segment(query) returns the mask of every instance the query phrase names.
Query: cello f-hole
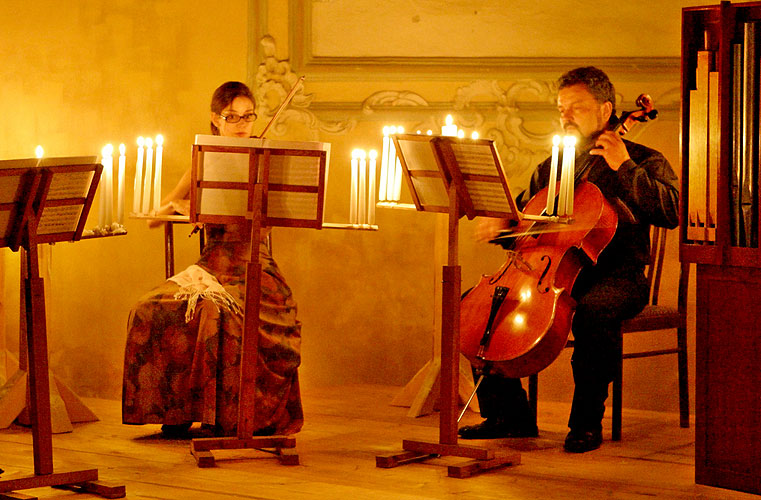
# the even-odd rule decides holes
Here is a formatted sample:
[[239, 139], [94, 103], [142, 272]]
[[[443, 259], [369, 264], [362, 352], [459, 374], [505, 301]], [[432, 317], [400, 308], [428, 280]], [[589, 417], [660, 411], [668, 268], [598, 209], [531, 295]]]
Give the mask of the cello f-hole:
[[544, 261], [548, 261], [537, 283], [537, 290], [541, 293], [545, 293], [550, 290], [550, 286], [544, 286], [543, 283], [544, 279], [548, 272], [551, 266], [552, 260], [549, 255], [545, 255], [539, 260]]
[[489, 343], [492, 333], [492, 328], [498, 312], [509, 292], [509, 288], [501, 286], [496, 286], [492, 298], [490, 313], [487, 323], [478, 348], [477, 357], [482, 360]]

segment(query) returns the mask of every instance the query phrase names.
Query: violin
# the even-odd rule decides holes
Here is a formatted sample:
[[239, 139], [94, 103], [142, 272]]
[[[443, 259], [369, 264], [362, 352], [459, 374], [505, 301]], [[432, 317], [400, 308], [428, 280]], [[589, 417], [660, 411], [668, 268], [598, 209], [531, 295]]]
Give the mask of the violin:
[[[594, 184], [585, 180], [588, 171], [605, 158], [589, 154], [589, 159], [574, 175], [574, 207], [572, 220], [566, 224], [549, 217], [547, 221], [536, 222], [536, 217], [525, 218], [510, 230], [511, 248], [507, 249], [506, 261], [496, 273], [483, 276], [478, 284], [462, 298], [460, 317], [460, 350], [477, 369], [515, 378], [522, 378], [539, 372], [555, 360], [565, 346], [570, 334], [575, 307], [571, 293], [575, 280], [582, 268], [590, 262], [596, 263], [599, 256], [615, 235], [618, 219], [615, 210]], [[640, 109], [622, 113], [620, 117], [613, 116], [607, 128], [624, 136], [635, 122], [642, 122], [658, 117], [652, 99], [643, 93], [635, 102]], [[522, 210], [524, 215], [545, 216], [549, 188], [545, 187], [533, 196]]]

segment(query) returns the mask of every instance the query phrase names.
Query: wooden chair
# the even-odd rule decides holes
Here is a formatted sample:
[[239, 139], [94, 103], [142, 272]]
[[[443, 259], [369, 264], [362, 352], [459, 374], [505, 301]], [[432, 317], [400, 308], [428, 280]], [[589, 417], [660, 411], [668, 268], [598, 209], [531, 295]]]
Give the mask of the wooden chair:
[[[679, 389], [680, 427], [689, 428], [689, 408], [686, 316], [689, 273], [689, 263], [684, 262], [680, 264], [678, 283], [678, 298], [676, 307], [659, 305], [659, 296], [667, 233], [666, 228], [653, 228], [651, 235], [651, 249], [650, 262], [645, 272], [650, 286], [650, 300], [645, 309], [634, 318], [624, 321], [622, 325], [622, 334], [617, 347], [620, 353], [613, 382], [612, 399], [612, 440], [617, 441], [621, 439], [621, 432], [623, 360], [671, 354], [677, 354], [677, 362]], [[667, 349], [627, 352], [623, 352], [623, 334], [662, 331], [676, 331], [676, 347]], [[538, 390], [538, 374], [529, 376], [529, 402], [535, 416]], [[569, 340], [565, 347], [573, 347], [573, 340]]]

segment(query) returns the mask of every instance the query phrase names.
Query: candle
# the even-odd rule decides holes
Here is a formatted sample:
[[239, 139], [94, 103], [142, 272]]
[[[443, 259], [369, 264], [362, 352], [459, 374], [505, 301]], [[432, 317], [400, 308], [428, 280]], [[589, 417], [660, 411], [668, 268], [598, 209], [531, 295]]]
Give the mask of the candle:
[[102, 156], [101, 163], [103, 167], [102, 174], [100, 197], [99, 227], [104, 228], [110, 225], [113, 219], [113, 185], [112, 181], [113, 153], [113, 145], [107, 144], [102, 150]]
[[38, 168], [44, 155], [44, 151], [41, 145], [38, 145], [35, 149], [35, 155], [38, 160], [36, 165]]
[[375, 188], [377, 150], [370, 150], [369, 155], [368, 191], [368, 202], [367, 209], [368, 207], [367, 223], [370, 225], [375, 225]]
[[367, 182], [366, 184], [367, 170], [366, 153], [364, 150], [360, 150], [359, 155], [359, 173], [358, 196], [358, 223], [361, 225], [367, 225]]
[[459, 138], [464, 138], [465, 134], [464, 130], [460, 129], [459, 131], [458, 129], [457, 136]]
[[477, 131], [473, 131], [471, 135], [471, 138], [475, 140], [477, 140], [479, 137], [479, 133]]
[[124, 209], [125, 187], [125, 179], [126, 147], [122, 142], [119, 146], [118, 182], [117, 203], [117, 222], [122, 226], [124, 222]]
[[[390, 202], [394, 202], [394, 184], [396, 151], [394, 142], [390, 139], [389, 146], [389, 152], [387, 158], [386, 166], [387, 172], [385, 193], [386, 193], [385, 199]], [[389, 130], [390, 134], [396, 134], [397, 128], [393, 125]]]
[[153, 142], [151, 138], [145, 138], [146, 151], [145, 172], [143, 181], [142, 202], [142, 213], [145, 214], [149, 213], [150, 209], [151, 191], [151, 186], [153, 163]]
[[144, 144], [144, 137], [138, 137], [137, 142], [138, 147], [137, 152], [137, 156], [135, 176], [134, 184], [133, 213], [137, 214], [140, 213], [141, 203], [142, 180], [143, 164], [144, 152], [143, 148]]
[[357, 224], [357, 206], [358, 184], [358, 172], [359, 150], [356, 149], [352, 151], [351, 168], [350, 202], [350, 211], [349, 220], [350, 224], [355, 225]]
[[559, 135], [555, 135], [552, 140], [553, 144], [548, 186], [547, 202], [546, 207], [546, 215], [555, 215], [555, 198], [557, 179], [557, 174], [559, 150], [561, 139]]
[[458, 135], [458, 131], [457, 127], [453, 122], [452, 115], [447, 115], [445, 120], [446, 124], [441, 127], [441, 136], [452, 136], [456, 137]]
[[566, 136], [564, 142], [564, 159], [568, 153], [568, 179], [566, 187], [568, 191], [567, 194], [567, 202], [566, 200], [567, 207], [566, 212], [569, 216], [573, 214], [574, 195], [575, 183], [575, 152], [576, 136]]
[[[562, 216], [566, 215], [566, 210], [567, 188], [566, 186], [568, 178], [568, 158], [566, 154], [566, 149], [564, 146], [561, 163], [560, 182], [558, 190], [558, 198], [557, 215]], [[563, 139], [564, 144], [565, 146], [565, 141]]]
[[163, 136], [159, 134], [156, 138], [155, 168], [154, 172], [153, 197], [153, 210], [157, 212], [160, 208], [161, 198], [162, 167], [162, 160], [163, 144], [164, 140]]
[[378, 201], [383, 202], [387, 200], [386, 189], [388, 166], [389, 144], [391, 140], [388, 136], [389, 134], [389, 126], [383, 126], [383, 137], [380, 175]]

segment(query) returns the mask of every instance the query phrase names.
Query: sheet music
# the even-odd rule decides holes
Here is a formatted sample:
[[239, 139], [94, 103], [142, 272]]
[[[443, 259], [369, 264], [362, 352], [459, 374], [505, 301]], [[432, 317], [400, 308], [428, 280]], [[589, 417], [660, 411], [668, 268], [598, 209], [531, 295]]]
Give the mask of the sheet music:
[[245, 216], [247, 212], [248, 190], [214, 189], [206, 188], [201, 191], [201, 197], [199, 201], [199, 213], [206, 215]]
[[248, 182], [249, 172], [249, 154], [205, 152], [203, 155], [203, 169], [202, 180], [209, 181]]
[[302, 219], [313, 220], [317, 217], [317, 208], [318, 198], [316, 193], [291, 192], [279, 191], [269, 191], [268, 195], [267, 210], [267, 216], [274, 218]]
[[[272, 188], [276, 185], [305, 186], [318, 188], [326, 181], [321, 178], [321, 156], [289, 155], [287, 150], [325, 152], [325, 177], [329, 160], [330, 144], [315, 142], [278, 141], [267, 139], [196, 135], [196, 144], [214, 146], [250, 148], [266, 148], [279, 150], [270, 155], [269, 186], [267, 197], [267, 216], [271, 218], [314, 220], [322, 217], [318, 212], [318, 194], [299, 191], [281, 191]], [[203, 152], [201, 158], [202, 181], [237, 182], [249, 183], [249, 155], [245, 153], [225, 152]], [[247, 208], [248, 190], [201, 188], [197, 213], [208, 215], [231, 216], [245, 216]]]
[[[438, 172], [439, 169], [433, 149], [428, 141], [423, 141], [399, 139], [399, 143], [402, 155], [406, 160], [407, 164], [411, 170], [421, 170]], [[441, 182], [440, 178], [435, 180]]]
[[71, 198], [86, 198], [94, 173], [93, 171], [84, 171], [78, 172], [55, 173], [52, 178], [47, 199], [52, 200]]
[[499, 178], [494, 166], [494, 161], [491, 148], [489, 144], [477, 144], [453, 143], [452, 148], [461, 171], [463, 174], [480, 175], [484, 175]]
[[3, 239], [10, 237], [9, 233], [11, 228], [9, 222], [10, 222], [11, 214], [14, 213], [13, 210], [8, 210], [6, 211], [0, 211], [0, 237], [5, 238]]
[[426, 206], [449, 207], [449, 197], [443, 182], [441, 178], [437, 177], [412, 177], [412, 182], [421, 204]]
[[309, 186], [315, 187], [319, 185], [320, 163], [320, 157], [300, 156], [272, 156], [270, 163], [269, 184], [279, 184]]
[[39, 160], [35, 158], [26, 158], [24, 159], [0, 160], [0, 170], [4, 170], [18, 168], [24, 169], [37, 167]]
[[40, 235], [70, 232], [74, 232], [78, 224], [83, 205], [68, 205], [64, 206], [46, 206], [44, 209], [37, 226], [37, 234]]
[[18, 201], [17, 197], [19, 188], [20, 176], [8, 176], [4, 177], [0, 177], [0, 203], [10, 203]]
[[465, 184], [474, 206], [477, 210], [507, 212], [512, 212], [501, 183], [495, 182], [465, 180]]

